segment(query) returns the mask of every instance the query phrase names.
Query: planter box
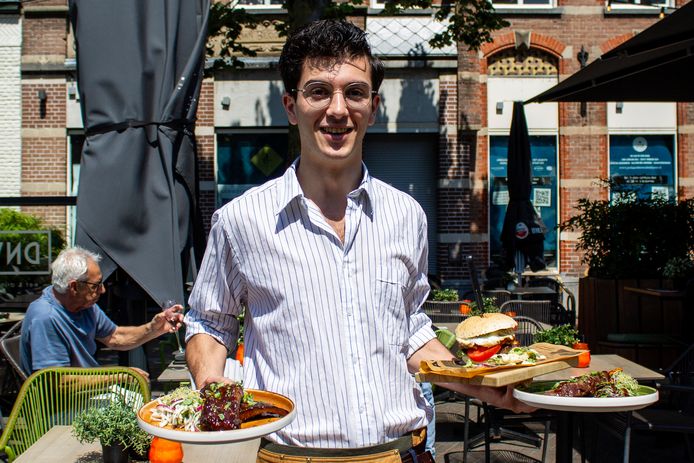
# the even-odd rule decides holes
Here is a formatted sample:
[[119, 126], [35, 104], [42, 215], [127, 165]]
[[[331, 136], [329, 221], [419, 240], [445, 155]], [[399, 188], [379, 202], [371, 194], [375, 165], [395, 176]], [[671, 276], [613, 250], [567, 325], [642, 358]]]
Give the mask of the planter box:
[[651, 368], [667, 366], [686, 343], [690, 335], [685, 328], [691, 315], [685, 310], [687, 306], [686, 293], [682, 292], [680, 297], [654, 297], [636, 292], [631, 289], [673, 288], [673, 284], [670, 280], [638, 279], [603, 279], [591, 277], [586, 277], [579, 280], [579, 308], [578, 327], [595, 353], [616, 353]]
[[431, 314], [460, 314], [460, 306], [462, 303], [462, 301], [424, 301], [423, 307], [426, 313]]

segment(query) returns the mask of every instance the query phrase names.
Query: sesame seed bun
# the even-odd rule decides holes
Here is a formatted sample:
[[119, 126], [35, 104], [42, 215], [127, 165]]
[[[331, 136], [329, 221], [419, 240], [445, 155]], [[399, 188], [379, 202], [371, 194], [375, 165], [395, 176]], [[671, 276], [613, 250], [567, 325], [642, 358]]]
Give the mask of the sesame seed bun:
[[473, 316], [469, 317], [456, 326], [455, 334], [459, 342], [466, 339], [476, 338], [482, 336], [501, 330], [514, 330], [517, 326], [517, 322], [512, 318], [501, 313], [485, 313], [480, 316]]

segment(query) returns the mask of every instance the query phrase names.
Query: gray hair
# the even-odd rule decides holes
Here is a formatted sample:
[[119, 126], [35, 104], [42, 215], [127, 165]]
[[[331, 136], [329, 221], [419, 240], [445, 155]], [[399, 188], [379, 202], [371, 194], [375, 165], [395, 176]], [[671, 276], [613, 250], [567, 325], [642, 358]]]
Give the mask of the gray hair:
[[61, 294], [66, 293], [71, 280], [79, 280], [87, 275], [88, 269], [88, 261], [91, 260], [98, 264], [101, 260], [101, 256], [78, 246], [74, 246], [63, 250], [53, 262], [51, 265], [53, 290]]

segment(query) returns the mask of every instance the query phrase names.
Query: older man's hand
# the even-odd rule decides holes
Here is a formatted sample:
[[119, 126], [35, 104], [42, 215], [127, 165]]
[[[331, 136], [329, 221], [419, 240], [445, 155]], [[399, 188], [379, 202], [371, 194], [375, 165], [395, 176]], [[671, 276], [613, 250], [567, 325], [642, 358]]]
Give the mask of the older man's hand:
[[152, 327], [156, 330], [162, 333], [172, 333], [178, 330], [183, 324], [183, 306], [179, 304], [176, 304], [164, 310], [153, 317], [152, 322]]

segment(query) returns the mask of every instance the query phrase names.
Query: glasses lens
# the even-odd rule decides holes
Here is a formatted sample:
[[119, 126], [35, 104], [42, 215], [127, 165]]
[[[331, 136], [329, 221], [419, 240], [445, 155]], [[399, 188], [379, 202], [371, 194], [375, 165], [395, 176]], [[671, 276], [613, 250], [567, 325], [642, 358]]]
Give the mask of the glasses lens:
[[312, 106], [319, 108], [328, 106], [333, 94], [333, 89], [329, 84], [317, 82], [316, 83], [312, 83], [305, 86], [302, 92], [307, 102]]
[[326, 108], [330, 103], [334, 93], [338, 92], [342, 93], [346, 103], [351, 108], [361, 108], [367, 105], [370, 101], [372, 92], [370, 88], [367, 84], [359, 83], [350, 84], [342, 90], [335, 90], [331, 85], [321, 82], [315, 82], [306, 85], [302, 91], [304, 97], [309, 104], [316, 108]]

